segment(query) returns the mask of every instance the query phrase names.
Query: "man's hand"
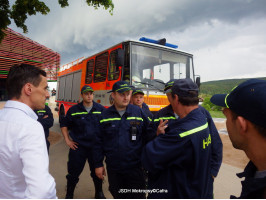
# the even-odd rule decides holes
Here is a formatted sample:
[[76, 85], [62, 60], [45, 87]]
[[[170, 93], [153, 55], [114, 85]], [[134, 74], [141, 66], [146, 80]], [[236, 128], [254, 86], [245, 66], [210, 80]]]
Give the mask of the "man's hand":
[[66, 144], [72, 149], [75, 150], [79, 147], [77, 145], [79, 144], [71, 140], [69, 136], [67, 127], [61, 127], [61, 131], [65, 140]]
[[65, 141], [67, 142], [66, 143], [71, 149], [75, 150], [79, 147], [77, 145], [79, 144], [69, 139]]
[[98, 167], [100, 168], [95, 168], [95, 173], [98, 178], [102, 180], [104, 180], [104, 176], [106, 176], [105, 169], [104, 167]]
[[157, 136], [160, 134], [165, 134], [165, 129], [169, 126], [166, 124], [168, 121], [169, 120], [162, 121], [164, 120], [160, 119], [160, 123], [157, 129], [157, 134], [156, 132]]
[[45, 119], [49, 117], [50, 116], [46, 115], [42, 118]]

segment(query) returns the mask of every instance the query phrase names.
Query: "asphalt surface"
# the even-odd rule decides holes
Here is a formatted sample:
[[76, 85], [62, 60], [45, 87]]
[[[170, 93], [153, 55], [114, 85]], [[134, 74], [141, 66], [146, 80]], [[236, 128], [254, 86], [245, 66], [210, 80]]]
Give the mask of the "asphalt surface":
[[[62, 138], [58, 143], [51, 146], [50, 149], [49, 160], [50, 158], [50, 172], [51, 174], [54, 178], [56, 183], [56, 187], [57, 193], [58, 198], [65, 198], [66, 190], [66, 185], [67, 165], [69, 148], [65, 143], [64, 139]], [[74, 194], [74, 198], [81, 199], [90, 199], [94, 198], [95, 194], [94, 186], [93, 183], [92, 179], [90, 175], [90, 171], [88, 163], [86, 163], [83, 171], [80, 177], [79, 183], [77, 185]], [[106, 197], [107, 198], [112, 198], [112, 196], [109, 191], [108, 188], [108, 180], [106, 176], [103, 185], [103, 190]], [[55, 118], [54, 125], [50, 130], [51, 130], [57, 133], [57, 134], [61, 134], [61, 132], [60, 127], [58, 122], [58, 118]]]
[[[56, 183], [57, 195], [59, 199], [65, 198], [66, 188], [66, 181], [67, 167], [68, 153], [69, 149], [62, 138], [58, 143], [51, 146], [50, 149], [50, 153], [49, 157], [50, 161], [50, 172], [54, 178]], [[223, 163], [220, 170], [218, 175], [214, 182], [214, 198], [219, 199], [228, 199], [232, 195], [239, 196], [241, 190], [241, 186], [240, 179], [236, 175], [236, 173], [242, 172], [242, 169], [231, 166]], [[90, 199], [94, 198], [94, 187], [92, 179], [90, 176], [90, 171], [87, 162], [82, 173], [80, 176], [80, 180], [77, 186], [74, 194], [74, 198], [81, 199]], [[108, 180], [106, 176], [103, 186], [104, 193], [107, 198], [112, 198], [112, 196], [108, 190]], [[50, 129], [58, 134], [62, 134], [61, 133], [57, 117], [55, 117], [55, 121], [54, 126]], [[224, 119], [213, 119], [219, 122], [224, 122]], [[0, 108], [2, 108], [5, 102], [0, 102]], [[54, 107], [50, 105], [51, 109]]]
[[[62, 138], [57, 144], [51, 146], [50, 151], [50, 172], [55, 179], [56, 183], [57, 194], [58, 198], [64, 198], [66, 191], [66, 181], [67, 167], [68, 153], [69, 149]], [[240, 179], [235, 174], [244, 171], [239, 168], [234, 167], [227, 164], [223, 163], [220, 170], [218, 175], [214, 182], [214, 198], [223, 199], [228, 199], [232, 195], [239, 196], [241, 191], [241, 186]], [[90, 176], [90, 171], [87, 162], [81, 175], [74, 194], [74, 198], [85, 199], [89, 199], [94, 198], [94, 188], [92, 179]], [[108, 180], [106, 176], [103, 186], [104, 193], [107, 198], [112, 198], [112, 196], [108, 190]], [[58, 118], [55, 118], [55, 122], [51, 130], [59, 134], [60, 134], [60, 128], [58, 122]]]

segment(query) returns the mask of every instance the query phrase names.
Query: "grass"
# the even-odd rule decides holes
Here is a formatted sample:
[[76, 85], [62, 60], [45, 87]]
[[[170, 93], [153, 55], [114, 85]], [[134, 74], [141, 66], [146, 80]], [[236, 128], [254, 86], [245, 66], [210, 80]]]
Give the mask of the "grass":
[[222, 111], [209, 111], [213, 119], [214, 118], [225, 118], [224, 113], [223, 115]]

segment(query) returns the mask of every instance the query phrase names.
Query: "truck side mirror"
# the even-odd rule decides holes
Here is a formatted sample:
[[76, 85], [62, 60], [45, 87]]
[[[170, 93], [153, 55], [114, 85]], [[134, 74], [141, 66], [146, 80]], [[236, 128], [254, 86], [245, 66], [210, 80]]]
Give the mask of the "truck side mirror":
[[201, 85], [200, 81], [200, 77], [198, 77], [200, 76], [196, 77], [196, 83], [198, 87], [199, 89], [200, 87], [200, 83]]
[[[116, 65], [116, 69], [120, 69], [119, 68], [121, 65], [123, 67], [124, 66], [124, 62], [125, 52], [124, 50], [119, 48], [119, 49], [116, 50], [116, 61], [115, 59]], [[119, 70], [115, 70], [117, 71]]]

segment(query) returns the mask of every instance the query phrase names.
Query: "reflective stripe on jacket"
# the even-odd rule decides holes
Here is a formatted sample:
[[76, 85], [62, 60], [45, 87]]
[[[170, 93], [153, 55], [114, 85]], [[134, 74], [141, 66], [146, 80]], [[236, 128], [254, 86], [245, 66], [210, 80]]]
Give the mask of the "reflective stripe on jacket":
[[[210, 131], [212, 143], [211, 150], [212, 157], [211, 160], [211, 173], [215, 178], [218, 174], [222, 161], [223, 145], [219, 134], [214, 123], [210, 114], [206, 109], [201, 106], [199, 106], [199, 110], [204, 114], [207, 119], [208, 123], [208, 127]], [[168, 126], [165, 131], [167, 132], [171, 131], [171, 124], [175, 122], [177, 120], [174, 114], [174, 112], [171, 105], [169, 105], [157, 112], [158, 113], [154, 116], [153, 125], [154, 126], [153, 131], [156, 131], [159, 124], [160, 119], [167, 120], [168, 120]]]
[[[139, 167], [141, 164], [140, 159], [142, 147], [144, 146], [145, 142], [148, 138], [149, 134], [147, 130], [149, 125], [149, 121], [147, 117], [143, 112], [142, 109], [135, 105], [129, 104], [127, 107], [125, 112], [121, 118], [114, 105], [110, 107], [105, 111], [103, 113], [100, 122], [100, 130], [97, 136], [97, 142], [95, 146], [95, 168], [103, 166], [103, 160], [105, 155], [106, 157], [107, 168], [113, 170], [125, 170], [130, 168]], [[136, 127], [136, 135], [133, 137], [131, 133], [132, 127]]]
[[[54, 121], [53, 115], [50, 108], [46, 105], [45, 104], [45, 109], [43, 110], [35, 110], [33, 111], [37, 114], [38, 118], [37, 120], [41, 123], [44, 129], [46, 139], [49, 135], [49, 128], [53, 127]], [[46, 118], [43, 117], [45, 116], [48, 115], [48, 117]]]
[[80, 103], [71, 107], [68, 111], [66, 115], [62, 120], [60, 124], [60, 127], [68, 127], [70, 136], [71, 136], [72, 140], [83, 146], [92, 148], [95, 142], [96, 136], [99, 130], [99, 122], [101, 114], [105, 109], [102, 105], [95, 102], [93, 102], [93, 106], [89, 113], [88, 113], [83, 105], [83, 102]]
[[211, 139], [206, 118], [199, 108], [197, 108], [191, 112], [184, 118], [176, 120], [175, 122], [171, 124], [170, 131], [160, 135], [146, 145], [147, 146], [143, 149], [142, 158], [143, 167], [149, 171], [149, 189], [157, 189], [168, 192], [156, 193], [149, 194], [149, 198], [162, 198], [160, 199], [169, 198], [183, 198], [181, 199], [190, 198], [212, 198], [212, 187], [211, 164]]

